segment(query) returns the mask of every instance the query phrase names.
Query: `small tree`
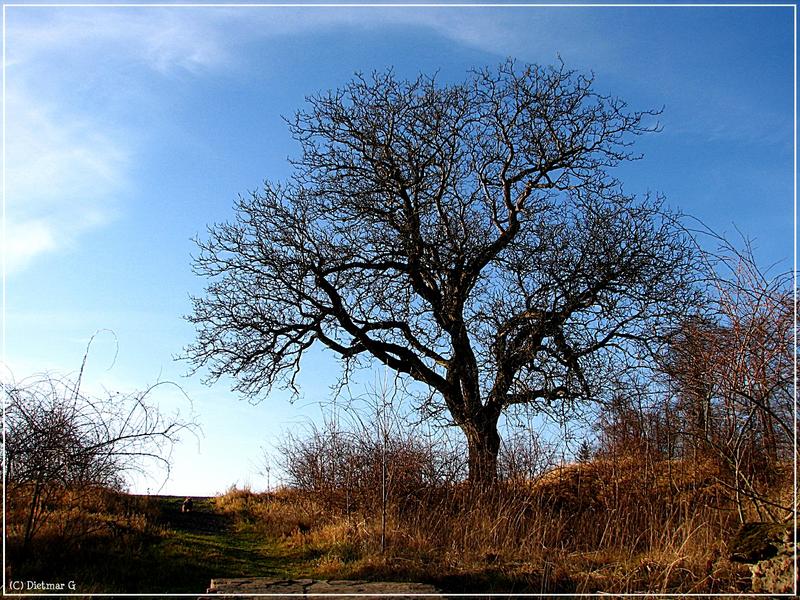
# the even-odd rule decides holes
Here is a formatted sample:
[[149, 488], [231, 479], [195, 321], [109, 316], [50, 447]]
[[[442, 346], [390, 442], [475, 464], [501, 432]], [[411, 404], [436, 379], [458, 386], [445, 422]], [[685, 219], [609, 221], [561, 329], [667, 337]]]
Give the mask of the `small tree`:
[[580, 463], [587, 463], [591, 461], [593, 454], [593, 450], [591, 445], [588, 440], [584, 439], [581, 443], [576, 454], [576, 460]]
[[263, 191], [237, 201], [235, 222], [212, 226], [195, 262], [195, 272], [210, 280], [204, 296], [195, 298], [191, 320], [197, 327], [197, 341], [186, 350], [196, 367], [209, 366], [211, 381], [227, 374], [236, 377], [235, 390], [262, 399], [275, 384], [294, 386], [302, 355], [317, 342], [333, 351], [343, 361], [344, 373], [373, 359], [429, 389], [425, 407], [438, 413], [446, 412], [467, 437], [470, 480], [488, 482], [497, 476], [499, 416], [512, 405], [540, 406], [591, 399], [602, 393], [606, 373], [629, 359], [640, 360], [642, 347], [658, 335], [659, 327], [694, 303], [690, 289], [692, 248], [656, 199], [639, 200], [624, 194], [606, 169], [636, 157], [627, 152], [632, 137], [654, 129], [643, 122], [650, 113], [630, 112], [623, 101], [595, 93], [592, 79], [561, 67], [518, 66], [510, 60], [496, 69], [476, 72], [463, 84], [441, 85], [432, 77], [401, 82], [391, 72], [356, 78], [342, 89], [313, 97], [288, 125], [303, 150], [288, 184], [266, 183]]

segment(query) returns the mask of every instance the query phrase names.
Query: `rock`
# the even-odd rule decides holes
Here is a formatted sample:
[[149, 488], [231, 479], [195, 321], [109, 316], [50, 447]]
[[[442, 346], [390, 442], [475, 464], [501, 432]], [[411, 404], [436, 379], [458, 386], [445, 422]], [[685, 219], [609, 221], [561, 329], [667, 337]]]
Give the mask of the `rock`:
[[[396, 598], [402, 598], [404, 594], [415, 595], [423, 595], [427, 598], [444, 599], [436, 588], [428, 584], [401, 582], [373, 582], [353, 580], [314, 580], [310, 579], [280, 580], [256, 577], [257, 578], [229, 578], [212, 580], [207, 594], [242, 594], [245, 598], [249, 594], [290, 594], [306, 597], [310, 594], [326, 594], [328, 598], [344, 597], [358, 594], [357, 600], [380, 600], [382, 595], [391, 594]], [[200, 600], [211, 600], [213, 596], [200, 598]]]
[[[338, 580], [330, 580], [326, 581], [317, 581], [307, 588], [307, 593], [316, 594], [329, 594], [333, 595], [340, 594], [368, 594], [358, 596], [358, 600], [380, 600], [381, 595], [390, 594], [430, 594], [428, 597], [441, 598], [437, 589], [430, 585], [417, 583], [375, 582]], [[375, 594], [375, 596], [368, 595]]]
[[792, 529], [788, 528], [785, 532], [777, 553], [774, 557], [759, 562], [751, 566], [752, 580], [752, 593], [792, 594], [796, 589], [800, 590], [800, 577], [795, 581], [795, 558], [799, 547], [794, 542]]
[[781, 545], [787, 525], [778, 523], [744, 523], [728, 545], [730, 553], [730, 560], [734, 562], [753, 564], [776, 556]]
[[288, 580], [276, 580], [268, 578], [254, 577], [256, 578], [234, 578], [212, 579], [209, 587], [207, 593], [212, 594], [219, 593], [232, 594], [265, 593], [292, 594], [304, 594], [307, 587], [311, 585], [314, 581], [310, 579]]
[[798, 548], [794, 541], [794, 532], [791, 525], [770, 523], [750, 523], [742, 526], [729, 545], [731, 552], [731, 560], [750, 564], [751, 580], [751, 592], [759, 594], [789, 594], [794, 592], [796, 582], [794, 563]]

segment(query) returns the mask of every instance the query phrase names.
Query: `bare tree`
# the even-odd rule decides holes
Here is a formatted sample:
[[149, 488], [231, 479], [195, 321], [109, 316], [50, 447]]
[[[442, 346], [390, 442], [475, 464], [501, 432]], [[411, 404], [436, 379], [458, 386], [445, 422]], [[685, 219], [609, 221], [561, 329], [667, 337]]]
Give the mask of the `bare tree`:
[[792, 273], [771, 274], [759, 266], [748, 241], [741, 250], [724, 238], [711, 234], [719, 243], [718, 251], [707, 253], [711, 295], [706, 315], [685, 321], [673, 336], [661, 366], [675, 389], [675, 408], [683, 423], [680, 433], [686, 445], [720, 460], [729, 475], [722, 483], [728, 486], [738, 507], [740, 519], [744, 521], [744, 505], [750, 501], [761, 515], [773, 518], [792, 513], [792, 507], [779, 505], [769, 498], [769, 485], [782, 478], [793, 457], [794, 425], [794, 373], [796, 349], [794, 338], [794, 306]]
[[161, 467], [168, 476], [170, 450], [182, 432], [196, 430], [196, 425], [180, 419], [179, 415], [167, 417], [147, 400], [153, 388], [127, 394], [110, 393], [105, 397], [85, 395], [80, 388], [80, 378], [64, 377], [45, 374], [4, 386], [4, 416], [5, 434], [4, 455], [5, 485], [10, 506], [24, 506], [25, 514], [20, 535], [25, 549], [64, 494], [68, 491], [73, 495], [99, 488], [122, 489], [126, 473], [134, 472], [151, 473], [153, 466]]
[[210, 279], [204, 295], [195, 299], [190, 321], [197, 325], [197, 340], [185, 352], [196, 368], [209, 366], [211, 382], [226, 374], [236, 378], [235, 389], [253, 398], [264, 398], [275, 384], [293, 387], [303, 354], [318, 341], [343, 361], [344, 372], [374, 360], [428, 388], [425, 408], [451, 417], [468, 441], [470, 480], [488, 482], [496, 477], [500, 440], [497, 425], [503, 411], [513, 405], [541, 406], [591, 399], [603, 390], [604, 374], [622, 360], [642, 357], [640, 345], [655, 337], [661, 325], [692, 303], [691, 278], [692, 247], [656, 199], [626, 196], [607, 169], [635, 157], [629, 150], [632, 137], [657, 128], [644, 122], [653, 112], [630, 112], [623, 101], [594, 92], [593, 79], [561, 67], [518, 66], [510, 60], [496, 68], [474, 72], [465, 83], [445, 85], [425, 76], [402, 82], [391, 72], [356, 78], [341, 89], [308, 98], [307, 110], [298, 112], [288, 127], [303, 149], [288, 183], [266, 182], [263, 191], [238, 199], [235, 221], [212, 226], [195, 260], [195, 273]]

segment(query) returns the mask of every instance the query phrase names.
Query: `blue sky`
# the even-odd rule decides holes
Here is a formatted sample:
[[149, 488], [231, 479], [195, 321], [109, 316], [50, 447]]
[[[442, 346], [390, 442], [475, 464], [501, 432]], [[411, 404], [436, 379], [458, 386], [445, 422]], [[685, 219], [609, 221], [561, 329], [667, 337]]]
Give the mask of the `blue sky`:
[[[337, 365], [319, 351], [305, 361], [300, 381], [304, 397], [290, 405], [289, 394], [276, 390], [268, 402], [253, 406], [237, 398], [223, 382], [209, 388], [173, 358], [192, 340], [193, 328], [181, 318], [190, 311], [189, 294], [200, 294], [203, 282], [191, 274], [192, 239], [209, 224], [230, 218], [235, 197], [290, 172], [285, 158], [298, 153], [281, 118], [301, 107], [305, 95], [341, 86], [356, 72], [393, 68], [401, 77], [438, 71], [442, 80], [462, 80], [470, 68], [497, 64], [506, 58], [549, 64], [561, 57], [569, 67], [596, 73], [596, 89], [623, 97], [634, 109], [663, 108], [663, 132], [639, 139], [636, 147], [646, 158], [616, 170], [629, 193], [665, 193], [669, 204], [698, 217], [717, 230], [734, 234], [736, 227], [754, 239], [760, 261], [791, 268], [793, 252], [793, 10], [789, 7], [593, 7], [436, 8], [252, 7], [10, 7], [6, 10], [5, 333], [6, 375], [19, 380], [41, 370], [77, 371], [89, 336], [99, 329], [113, 330], [120, 349], [112, 368], [115, 337], [101, 333], [94, 342], [86, 378], [87, 390], [142, 388], [160, 379], [181, 383], [205, 432], [199, 439], [187, 438], [175, 451], [173, 474], [163, 491], [186, 494], [215, 493], [234, 483], [264, 484], [258, 472], [259, 448], [316, 412], [314, 400], [327, 398]], [[166, 412], [190, 409], [182, 395], [164, 388], [155, 398]], [[138, 491], [158, 484], [137, 482]]]

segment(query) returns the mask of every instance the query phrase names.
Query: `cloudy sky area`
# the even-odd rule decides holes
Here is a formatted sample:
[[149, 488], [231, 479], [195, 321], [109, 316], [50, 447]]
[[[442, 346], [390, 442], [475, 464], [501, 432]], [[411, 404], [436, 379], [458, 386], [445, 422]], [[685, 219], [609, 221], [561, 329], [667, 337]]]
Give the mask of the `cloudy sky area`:
[[[264, 485], [256, 473], [260, 446], [314, 412], [313, 400], [328, 397], [336, 365], [319, 352], [306, 361], [300, 382], [305, 396], [293, 406], [281, 390], [268, 403], [253, 406], [236, 398], [224, 384], [204, 387], [197, 376], [186, 378], [187, 365], [173, 360], [192, 339], [193, 329], [181, 317], [190, 311], [189, 294], [200, 294], [203, 283], [191, 274], [192, 237], [203, 234], [207, 224], [229, 218], [236, 195], [259, 187], [265, 178], [280, 179], [290, 173], [285, 158], [298, 153], [280, 116], [292, 114], [310, 93], [342, 86], [354, 73], [393, 68], [401, 77], [438, 71], [441, 81], [459, 81], [470, 68], [497, 64], [506, 58], [549, 64], [561, 57], [569, 67], [596, 73], [596, 89], [626, 98], [633, 109], [663, 108], [663, 132], [636, 142], [645, 159], [617, 170], [629, 193], [665, 193], [669, 204], [698, 217], [717, 230], [733, 233], [736, 227], [755, 240], [761, 263], [791, 268], [793, 248], [793, 12], [791, 8], [519, 7], [512, 8], [172, 7], [23, 7], [6, 7], [5, 363], [16, 381], [41, 370], [77, 371], [89, 336], [99, 329], [113, 330], [120, 350], [112, 368], [115, 337], [104, 333], [95, 339], [85, 380], [91, 389], [139, 389], [160, 379], [179, 382], [191, 398], [205, 434], [197, 440], [189, 438], [178, 448], [167, 492], [200, 494], [220, 491], [232, 483]], [[158, 399], [169, 410], [186, 406], [181, 394], [163, 392]]]

